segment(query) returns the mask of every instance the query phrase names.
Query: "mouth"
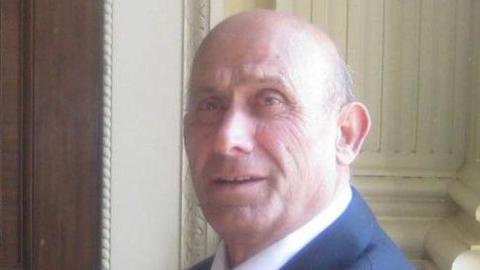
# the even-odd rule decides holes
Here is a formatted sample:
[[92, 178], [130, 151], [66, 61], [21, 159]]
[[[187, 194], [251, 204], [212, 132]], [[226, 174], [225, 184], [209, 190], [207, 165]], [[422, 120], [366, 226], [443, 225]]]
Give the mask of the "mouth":
[[257, 175], [230, 175], [221, 175], [211, 179], [209, 187], [207, 189], [209, 200], [217, 203], [220, 205], [244, 205], [256, 200], [260, 192], [268, 187], [268, 177]]
[[251, 176], [222, 176], [224, 177], [219, 177], [214, 179], [214, 183], [220, 185], [233, 185], [248, 184], [260, 182], [267, 179], [265, 177]]

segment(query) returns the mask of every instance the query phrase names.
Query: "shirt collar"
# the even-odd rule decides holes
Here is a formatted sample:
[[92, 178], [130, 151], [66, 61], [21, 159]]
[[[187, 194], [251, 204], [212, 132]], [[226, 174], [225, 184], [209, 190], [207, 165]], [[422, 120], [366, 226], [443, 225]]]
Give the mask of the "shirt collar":
[[233, 269], [229, 269], [226, 253], [225, 245], [222, 240], [215, 255], [212, 265], [211, 270], [250, 270], [255, 269], [270, 270], [274, 270], [278, 269], [282, 266], [313, 239], [321, 233], [339, 217], [346, 209], [352, 198], [352, 192], [349, 186], [340, 192], [336, 198], [332, 201], [328, 207], [320, 212], [304, 225], [242, 263]]

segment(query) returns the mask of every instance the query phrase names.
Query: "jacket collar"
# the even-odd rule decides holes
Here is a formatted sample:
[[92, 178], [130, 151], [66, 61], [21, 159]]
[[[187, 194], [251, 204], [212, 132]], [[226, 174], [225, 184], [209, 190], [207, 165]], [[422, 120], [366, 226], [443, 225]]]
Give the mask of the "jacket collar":
[[329, 227], [312, 241], [281, 268], [282, 270], [303, 269], [342, 269], [352, 264], [366, 250], [372, 236], [375, 224], [375, 217], [356, 189], [352, 187], [352, 199], [346, 211]]

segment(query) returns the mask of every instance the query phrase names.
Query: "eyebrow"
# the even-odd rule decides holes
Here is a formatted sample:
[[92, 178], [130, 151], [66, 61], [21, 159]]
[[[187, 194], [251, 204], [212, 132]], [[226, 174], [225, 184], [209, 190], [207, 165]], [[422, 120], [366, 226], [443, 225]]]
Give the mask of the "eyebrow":
[[291, 88], [291, 85], [285, 75], [279, 72], [275, 72], [263, 71], [259, 73], [245, 70], [242, 70], [242, 73], [240, 77], [240, 83], [248, 82], [253, 81], [253, 82], [266, 83], [274, 83], [274, 84], [282, 86], [286, 88]]
[[257, 74], [244, 74], [242, 81], [250, 81], [254, 83], [263, 84], [272, 84], [278, 90], [287, 98], [292, 101], [292, 102], [296, 100], [296, 92], [293, 83], [290, 81], [288, 76], [279, 72], [263, 72], [260, 76]]
[[[235, 85], [256, 84], [271, 84], [275, 87], [278, 87], [282, 93], [291, 98], [295, 91], [293, 85], [287, 76], [278, 71], [264, 70], [260, 70], [260, 72], [256, 72], [253, 70], [243, 69], [236, 74], [233, 84]], [[217, 94], [223, 94], [215, 85], [205, 85], [207, 86], [202, 86], [196, 89], [189, 88], [189, 100], [201, 98], [208, 95]]]
[[188, 89], [188, 93], [187, 95], [188, 99], [188, 103], [189, 103], [194, 99], [198, 99], [196, 98], [207, 96], [215, 93], [219, 93], [219, 91], [213, 86], [205, 86], [207, 87], [203, 87], [197, 90], [195, 90], [191, 88]]

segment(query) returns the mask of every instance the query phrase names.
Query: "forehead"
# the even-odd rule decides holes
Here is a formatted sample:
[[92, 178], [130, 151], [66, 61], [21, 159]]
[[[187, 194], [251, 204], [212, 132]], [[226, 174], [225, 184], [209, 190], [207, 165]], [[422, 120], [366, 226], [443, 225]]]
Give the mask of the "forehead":
[[275, 40], [259, 40], [249, 43], [248, 39], [237, 42], [232, 42], [229, 40], [221, 40], [216, 42], [212, 42], [201, 49], [196, 58], [192, 67], [191, 82], [192, 92], [199, 88], [214, 87], [225, 88], [234, 84], [259, 83], [289, 84], [290, 61], [285, 51]]
[[203, 86], [205, 84], [214, 84], [218, 87], [226, 87], [239, 84], [258, 83], [289, 84], [289, 66], [280, 60], [270, 59], [266, 58], [252, 58], [252, 62], [246, 59], [237, 59], [232, 61], [228, 61], [224, 58], [223, 61], [215, 61], [215, 59], [211, 59], [206, 63], [199, 62], [196, 68], [193, 69], [192, 76], [192, 86], [199, 87]]
[[325, 83], [330, 75], [331, 64], [328, 56], [329, 52], [318, 38], [309, 32], [286, 27], [273, 29], [250, 29], [246, 31], [222, 31], [207, 37], [200, 47], [194, 60], [190, 81], [190, 94], [194, 96], [200, 91], [207, 89], [212, 90], [231, 90], [233, 86], [252, 83], [266, 83], [280, 85], [291, 95], [301, 99], [309, 100], [322, 98], [325, 94]]

